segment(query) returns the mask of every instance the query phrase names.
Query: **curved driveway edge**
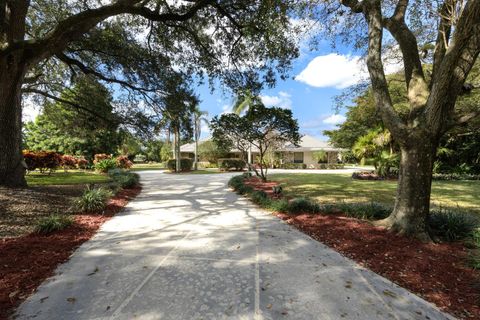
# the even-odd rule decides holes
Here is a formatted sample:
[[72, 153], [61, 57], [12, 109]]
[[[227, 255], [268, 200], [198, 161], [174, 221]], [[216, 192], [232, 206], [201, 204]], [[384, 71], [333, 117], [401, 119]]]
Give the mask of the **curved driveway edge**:
[[144, 189], [137, 198], [130, 202], [125, 210], [103, 225], [99, 233], [79, 248], [68, 262], [58, 268], [56, 275], [42, 284], [38, 291], [21, 305], [15, 316], [19, 319], [286, 319], [454, 319], [419, 297], [366, 269], [253, 205], [247, 200], [229, 191], [225, 183], [233, 174], [180, 175], [166, 174], [156, 171], [139, 172]]

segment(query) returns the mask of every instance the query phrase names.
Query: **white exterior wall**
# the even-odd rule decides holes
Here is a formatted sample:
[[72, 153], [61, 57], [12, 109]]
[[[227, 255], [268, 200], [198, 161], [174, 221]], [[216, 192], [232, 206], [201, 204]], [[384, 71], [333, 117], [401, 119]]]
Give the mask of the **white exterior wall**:
[[314, 160], [313, 157], [313, 152], [311, 151], [305, 151], [304, 154], [304, 161], [303, 163], [308, 165], [313, 164], [317, 164], [318, 161]]

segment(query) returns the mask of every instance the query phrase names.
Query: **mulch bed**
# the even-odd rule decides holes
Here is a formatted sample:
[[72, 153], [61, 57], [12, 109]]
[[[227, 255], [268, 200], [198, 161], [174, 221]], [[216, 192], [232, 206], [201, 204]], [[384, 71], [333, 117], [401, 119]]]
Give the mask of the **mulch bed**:
[[[292, 216], [287, 214], [275, 213], [278, 217], [315, 239], [329, 246], [345, 256], [354, 260], [361, 265], [413, 292], [436, 305], [444, 311], [464, 319], [480, 319], [480, 273], [467, 265], [469, 252], [462, 243], [425, 243], [390, 232], [384, 228], [375, 226], [368, 222], [338, 215], [303, 214]], [[263, 185], [259, 179], [249, 179], [247, 184], [271, 194], [271, 188], [276, 182], [269, 182]]]
[[25, 235], [32, 232], [39, 218], [44, 217], [56, 212], [63, 213], [71, 212], [72, 201], [83, 193], [86, 185], [81, 184], [75, 185], [61, 185], [37, 186], [21, 189], [16, 189], [0, 187], [0, 239], [6, 237], [16, 237]]
[[273, 181], [263, 182], [262, 182], [260, 178], [256, 177], [252, 177], [250, 178], [245, 180], [244, 183], [245, 185], [250, 186], [257, 190], [261, 190], [265, 192], [266, 192], [269, 197], [274, 199], [276, 198], [280, 198], [280, 195], [274, 195], [272, 187], [279, 185], [278, 184], [278, 183]]
[[124, 189], [112, 198], [103, 214], [76, 214], [74, 224], [66, 229], [47, 235], [32, 233], [20, 237], [0, 239], [0, 319], [6, 319], [20, 303], [33, 293], [42, 282], [53, 274], [58, 265], [68, 260], [74, 250], [94, 235], [101, 225], [122, 209], [129, 201], [140, 193], [141, 186], [131, 189]]

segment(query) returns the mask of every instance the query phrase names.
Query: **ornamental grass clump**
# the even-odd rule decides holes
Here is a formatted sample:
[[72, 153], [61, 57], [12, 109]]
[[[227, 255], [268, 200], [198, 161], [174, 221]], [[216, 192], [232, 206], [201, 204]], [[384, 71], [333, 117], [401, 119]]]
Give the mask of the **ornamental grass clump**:
[[56, 231], [62, 230], [73, 224], [73, 219], [70, 215], [60, 214], [52, 214], [49, 216], [41, 218], [37, 221], [35, 228], [35, 232], [43, 234], [47, 234]]
[[431, 211], [428, 221], [429, 226], [432, 232], [438, 237], [444, 241], [449, 241], [449, 242], [467, 239], [468, 238], [477, 235], [478, 239], [476, 240], [480, 241], [480, 234], [477, 234], [480, 223], [480, 219], [472, 214], [460, 211], [440, 208], [440, 209]]
[[343, 202], [336, 205], [339, 211], [343, 213], [347, 216], [359, 219], [372, 220], [379, 220], [388, 217], [392, 210], [392, 208], [376, 202], [362, 203], [347, 203]]
[[120, 169], [115, 169], [108, 171], [108, 174], [111, 179], [122, 188], [132, 188], [139, 184], [139, 178], [138, 174]]
[[104, 210], [107, 206], [108, 200], [113, 194], [110, 190], [103, 188], [94, 188], [88, 187], [84, 192], [81, 197], [80, 197], [74, 202], [76, 210], [83, 212], [100, 212]]
[[316, 213], [320, 211], [320, 205], [315, 201], [309, 198], [301, 197], [293, 199], [288, 203], [287, 213], [291, 214], [312, 213]]

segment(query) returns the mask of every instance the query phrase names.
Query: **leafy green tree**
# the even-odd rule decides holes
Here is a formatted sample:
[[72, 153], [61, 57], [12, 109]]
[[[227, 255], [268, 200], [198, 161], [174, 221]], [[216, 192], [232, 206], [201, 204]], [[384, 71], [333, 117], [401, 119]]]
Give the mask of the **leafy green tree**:
[[65, 90], [61, 96], [61, 102], [51, 103], [46, 101], [42, 113], [34, 122], [27, 124], [24, 132], [25, 148], [33, 150], [48, 150], [77, 155], [82, 155], [92, 160], [95, 153], [115, 153], [119, 143], [118, 122], [113, 112], [112, 97], [109, 91], [97, 81], [89, 77], [80, 77], [71, 89]]
[[163, 143], [160, 153], [160, 161], [167, 161], [173, 157], [173, 148], [172, 144], [168, 141], [164, 144]]
[[131, 133], [127, 131], [123, 131], [120, 133], [121, 137], [121, 142], [119, 146], [118, 151], [119, 154], [127, 156], [130, 160], [133, 160], [136, 155], [142, 153], [142, 145], [138, 138], [136, 137]]
[[114, 84], [127, 91], [125, 96], [153, 107], [156, 96], [164, 94], [164, 84], [169, 78], [174, 66], [186, 74], [219, 79], [226, 85], [233, 88], [253, 83], [273, 84], [278, 73], [283, 77], [290, 66], [292, 58], [298, 55], [295, 39], [291, 35], [292, 25], [289, 18], [291, 13], [290, 0], [269, 1], [235, 0], [227, 2], [212, 0], [187, 1], [127, 0], [95, 1], [18, 0], [0, 2], [0, 184], [8, 186], [26, 186], [21, 150], [21, 132], [22, 94], [33, 94], [56, 100], [63, 85], [68, 84], [70, 77], [82, 73], [92, 75], [105, 82]]
[[207, 111], [202, 111], [196, 106], [192, 113], [192, 122], [193, 122], [195, 146], [194, 151], [194, 170], [198, 170], [198, 155], [199, 141], [201, 134], [201, 130], [202, 122], [208, 124], [208, 119], [205, 117], [209, 114], [208, 113]]
[[200, 159], [204, 159], [211, 163], [217, 163], [219, 158], [224, 158], [228, 155], [229, 151], [228, 149], [223, 149], [218, 146], [215, 142], [211, 140], [206, 140], [208, 141], [205, 141], [199, 145], [198, 152]]
[[317, 161], [317, 163], [326, 163], [328, 159], [327, 153], [325, 151], [321, 150], [322, 151], [317, 151], [313, 152], [312, 157], [313, 159]]
[[[339, 1], [323, 1], [312, 6], [315, 13], [323, 22], [324, 32], [354, 44], [358, 48], [366, 48], [366, 61], [376, 109], [387, 129], [391, 132], [393, 140], [398, 144], [401, 155], [397, 195], [393, 211], [389, 217], [378, 223], [396, 231], [429, 241], [427, 218], [429, 214], [432, 173], [432, 169], [439, 143], [444, 134], [454, 126], [467, 122], [480, 114], [480, 110], [466, 113], [455, 108], [459, 97], [469, 91], [469, 75], [480, 52], [480, 1], [475, 0], [455, 1], [421, 1], [341, 0]], [[393, 94], [389, 88], [384, 66], [384, 59], [390, 48], [398, 47], [400, 52], [397, 56], [403, 63], [404, 79], [403, 83], [407, 92], [407, 115], [405, 119], [394, 107]], [[432, 64], [430, 76], [424, 66], [424, 60]], [[392, 37], [386, 38], [383, 32], [388, 32]]]
[[172, 78], [169, 84], [167, 93], [160, 99], [162, 114], [163, 117], [159, 123], [159, 127], [167, 128], [174, 135], [173, 148], [173, 154], [176, 161], [176, 171], [180, 172], [181, 167], [180, 162], [180, 148], [182, 137], [187, 140], [192, 138], [195, 124], [192, 123], [192, 116], [199, 101], [182, 77], [177, 78]]
[[297, 145], [300, 140], [297, 120], [293, 118], [291, 110], [284, 109], [276, 107], [268, 108], [261, 104], [255, 104], [249, 108], [244, 116], [240, 116], [236, 114], [225, 114], [218, 117], [214, 117], [211, 122], [213, 140], [222, 147], [230, 149], [234, 147], [238, 148], [239, 145], [246, 146], [245, 150], [251, 145], [257, 148], [259, 153], [259, 159], [258, 163], [260, 171], [255, 170], [256, 174], [264, 181], [267, 181], [267, 177], [268, 165], [265, 158], [270, 151], [288, 143]]

